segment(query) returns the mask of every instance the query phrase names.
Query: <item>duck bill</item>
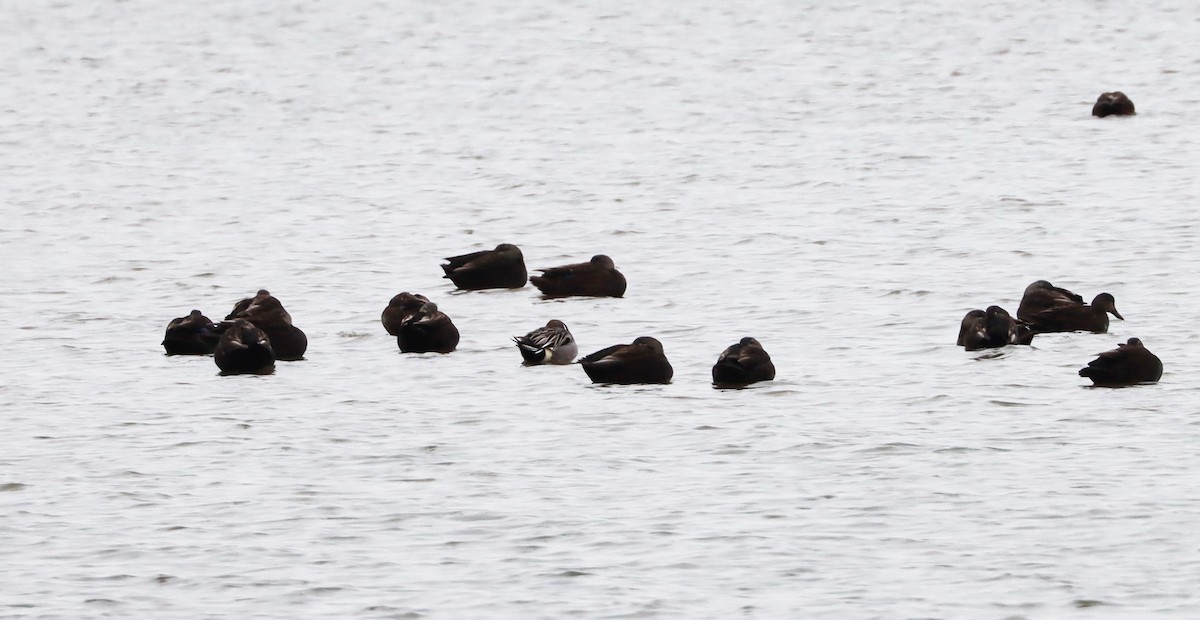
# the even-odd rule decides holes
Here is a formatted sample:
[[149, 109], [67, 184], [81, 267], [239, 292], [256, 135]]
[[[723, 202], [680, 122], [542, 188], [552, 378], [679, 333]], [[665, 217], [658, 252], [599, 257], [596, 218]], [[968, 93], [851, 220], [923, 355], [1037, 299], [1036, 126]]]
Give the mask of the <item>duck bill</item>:
[[1124, 320], [1123, 316], [1114, 308], [1113, 307], [1110, 311], [1116, 318], [1120, 320]]

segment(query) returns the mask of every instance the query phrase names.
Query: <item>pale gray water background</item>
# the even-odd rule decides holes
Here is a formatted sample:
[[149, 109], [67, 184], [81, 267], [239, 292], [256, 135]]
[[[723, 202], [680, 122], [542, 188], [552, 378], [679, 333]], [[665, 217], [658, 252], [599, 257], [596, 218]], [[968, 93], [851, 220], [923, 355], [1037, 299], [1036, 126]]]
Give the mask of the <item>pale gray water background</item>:
[[[1200, 412], [1196, 403], [1200, 84], [1200, 10], [1193, 2], [919, 3], [463, 3], [8, 0], [0, 18], [0, 157], [3, 337], [0, 431], [0, 616], [22, 618], [1074, 618], [1200, 617]], [[215, 319], [262, 286], [278, 296], [310, 338], [309, 355], [267, 377], [220, 377], [210, 357], [164, 357], [159, 342], [167, 321], [198, 307]], [[1111, 291], [1126, 318], [1105, 335], [1059, 333], [1001, 353], [967, 353], [952, 345], [963, 313], [997, 302], [1014, 312], [1024, 286], [1041, 277], [1085, 295]], [[533, 269], [610, 254], [631, 282], [625, 299], [541, 301], [534, 289], [458, 294], [440, 276], [440, 256], [515, 242]], [[662, 339], [677, 376], [665, 387], [592, 387], [579, 367], [523, 368], [509, 338], [557, 317], [571, 325], [585, 353], [646, 334]], [[464, 340], [453, 355], [402, 356], [378, 322], [388, 298], [404, 289], [429, 295], [457, 322]], [[1160, 385], [1090, 390], [1075, 371], [1099, 352], [1140, 336], [1167, 366]], [[779, 380], [744, 391], [713, 391], [708, 372], [719, 351], [745, 334], [758, 337], [777, 361]], [[1096, 95], [1120, 88], [1139, 106], [1135, 118], [1091, 118]]]

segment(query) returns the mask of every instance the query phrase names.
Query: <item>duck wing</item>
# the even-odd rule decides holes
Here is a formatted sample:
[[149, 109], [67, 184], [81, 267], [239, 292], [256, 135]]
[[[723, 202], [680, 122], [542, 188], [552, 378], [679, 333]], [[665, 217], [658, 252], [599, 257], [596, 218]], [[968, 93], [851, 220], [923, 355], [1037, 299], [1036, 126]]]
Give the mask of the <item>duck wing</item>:
[[578, 359], [578, 364], [618, 363], [623, 356], [620, 354], [626, 351], [623, 350], [629, 349], [632, 345], [624, 344], [618, 344], [600, 350]]
[[472, 263], [488, 256], [494, 254], [494, 250], [484, 250], [446, 258], [447, 264], [441, 265], [446, 274], [468, 267]]

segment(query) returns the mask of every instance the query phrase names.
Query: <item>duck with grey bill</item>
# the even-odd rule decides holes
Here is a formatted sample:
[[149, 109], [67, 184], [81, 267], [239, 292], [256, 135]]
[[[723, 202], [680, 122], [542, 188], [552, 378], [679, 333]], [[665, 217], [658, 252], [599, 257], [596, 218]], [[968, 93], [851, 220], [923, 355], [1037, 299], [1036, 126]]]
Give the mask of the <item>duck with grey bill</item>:
[[1161, 360], [1147, 349], [1138, 338], [1131, 338], [1125, 343], [1120, 343], [1116, 349], [1100, 353], [1098, 357], [1078, 372], [1079, 376], [1090, 378], [1095, 386], [1104, 387], [1116, 387], [1156, 382], [1161, 378], [1163, 367]]
[[524, 365], [559, 364], [570, 364], [578, 354], [578, 347], [571, 333], [562, 321], [555, 319], [549, 321], [546, 326], [535, 329], [523, 336], [513, 338], [524, 360]]
[[756, 338], [744, 337], [738, 342], [726, 348], [721, 354], [712, 369], [713, 382], [716, 387], [742, 387], [756, 382], [773, 380], [775, 376], [775, 368], [770, 357]]
[[957, 346], [963, 346], [968, 352], [988, 348], [998, 348], [1010, 345], [1030, 345], [1035, 333], [1022, 323], [1015, 320], [1001, 307], [993, 305], [984, 310], [975, 309], [967, 313], [961, 321], [957, 342]]
[[568, 265], [538, 270], [542, 274], [529, 277], [530, 281], [547, 297], [585, 296], [606, 297], [622, 297], [626, 289], [626, 278], [617, 270], [611, 257], [601, 254], [592, 257], [589, 262]]
[[223, 374], [271, 374], [274, 370], [275, 356], [269, 339], [264, 331], [256, 327], [247, 319], [236, 319], [226, 327], [214, 352], [214, 361]]
[[630, 344], [620, 344], [611, 346], [583, 357], [579, 362], [590, 379], [595, 383], [626, 384], [665, 384], [671, 381], [674, 371], [666, 356], [661, 343], [655, 338], [642, 336], [636, 339]]
[[1083, 303], [1083, 298], [1065, 289], [1055, 287], [1045, 280], [1038, 280], [1027, 287], [1018, 308], [1017, 318], [1029, 325], [1032, 330], [1037, 333], [1080, 331], [1088, 331], [1096, 333], [1106, 333], [1109, 326], [1108, 313], [1120, 320], [1124, 320], [1122, 315], [1116, 310], [1114, 297], [1108, 293], [1100, 293], [1095, 297], [1090, 305]]
[[520, 288], [525, 286], [528, 275], [521, 250], [515, 245], [505, 243], [498, 245], [495, 249], [474, 252], [446, 258], [447, 263], [440, 266], [445, 273], [443, 277], [452, 281], [459, 290], [475, 290], [499, 288]]

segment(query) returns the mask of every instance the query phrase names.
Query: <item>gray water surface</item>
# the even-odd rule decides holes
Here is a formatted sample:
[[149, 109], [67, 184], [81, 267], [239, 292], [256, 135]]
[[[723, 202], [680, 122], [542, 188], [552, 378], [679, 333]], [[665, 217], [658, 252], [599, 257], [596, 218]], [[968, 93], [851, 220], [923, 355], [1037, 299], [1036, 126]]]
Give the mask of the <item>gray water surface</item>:
[[[69, 0], [6, 3], [0, 23], [2, 292], [0, 507], [0, 616], [19, 618], [1194, 618], [1200, 616], [1197, 381], [1197, 184], [1200, 11], [1188, 2], [957, 3], [564, 3]], [[210, 357], [165, 357], [159, 344], [167, 322], [197, 307], [216, 319], [259, 288], [270, 288], [311, 339], [306, 360], [279, 364], [274, 376], [220, 377]], [[1090, 297], [1110, 291], [1124, 317], [1106, 334], [1042, 334], [1031, 346], [970, 354], [952, 344], [964, 312], [997, 303], [1014, 312], [1023, 288], [1041, 278]], [[440, 257], [516, 243], [531, 270], [609, 254], [630, 281], [625, 299], [542, 300], [533, 288], [461, 294], [439, 275]], [[524, 368], [510, 337], [562, 318], [587, 352], [649, 334], [662, 341], [676, 373], [670, 386], [593, 386], [578, 366]], [[459, 325], [463, 341], [452, 355], [401, 355], [378, 321], [390, 296], [406, 290], [428, 295]], [[1139, 336], [1167, 368], [1159, 385], [1090, 389], [1076, 370], [1126, 338]], [[744, 390], [712, 390], [709, 370], [721, 349], [751, 334], [774, 356], [779, 379]], [[1094, 119], [1088, 112], [1099, 93], [1119, 88], [1138, 104], [1137, 117]]]

